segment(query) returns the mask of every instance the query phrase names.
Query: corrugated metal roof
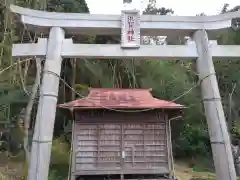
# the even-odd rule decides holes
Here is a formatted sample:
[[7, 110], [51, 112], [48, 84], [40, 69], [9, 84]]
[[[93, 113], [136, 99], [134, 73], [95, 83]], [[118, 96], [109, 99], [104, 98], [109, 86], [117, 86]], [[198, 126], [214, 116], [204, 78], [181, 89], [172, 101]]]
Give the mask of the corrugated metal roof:
[[161, 100], [153, 97], [151, 93], [151, 89], [128, 89], [106, 88], [91, 88], [90, 87], [88, 96], [84, 98], [73, 101], [63, 104], [58, 105], [58, 107], [63, 108], [73, 108], [92, 109], [96, 108], [97, 109], [107, 108], [120, 109], [145, 109], [149, 108], [164, 109], [180, 109], [185, 107], [183, 106], [170, 101]]

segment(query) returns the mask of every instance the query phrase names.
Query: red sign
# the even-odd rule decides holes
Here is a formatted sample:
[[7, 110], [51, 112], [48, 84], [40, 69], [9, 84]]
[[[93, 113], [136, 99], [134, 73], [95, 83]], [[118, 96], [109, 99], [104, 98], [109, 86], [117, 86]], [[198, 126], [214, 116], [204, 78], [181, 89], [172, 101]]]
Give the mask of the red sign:
[[127, 34], [127, 38], [129, 42], [132, 41], [133, 41], [134, 31], [133, 27], [134, 25], [134, 17], [132, 16], [128, 16], [128, 27]]

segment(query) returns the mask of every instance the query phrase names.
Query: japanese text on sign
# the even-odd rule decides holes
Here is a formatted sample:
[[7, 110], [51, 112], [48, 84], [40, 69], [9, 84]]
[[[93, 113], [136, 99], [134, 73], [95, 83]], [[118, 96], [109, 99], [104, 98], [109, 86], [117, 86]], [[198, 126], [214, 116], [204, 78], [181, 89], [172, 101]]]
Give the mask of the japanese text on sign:
[[121, 22], [122, 20], [121, 27], [121, 47], [124, 48], [139, 48], [140, 46], [140, 12], [135, 10], [124, 10], [126, 11], [122, 11], [122, 17]]
[[134, 38], [134, 27], [133, 29], [134, 23], [134, 17], [132, 16], [128, 16], [127, 19], [128, 26], [127, 35], [128, 42], [134, 41], [133, 36]]

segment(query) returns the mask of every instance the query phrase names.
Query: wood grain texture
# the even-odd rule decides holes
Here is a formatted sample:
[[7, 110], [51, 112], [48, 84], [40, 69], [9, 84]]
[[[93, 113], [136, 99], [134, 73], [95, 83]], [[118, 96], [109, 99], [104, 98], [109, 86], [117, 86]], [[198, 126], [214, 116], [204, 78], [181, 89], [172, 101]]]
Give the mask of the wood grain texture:
[[[157, 117], [154, 113], [143, 113], [145, 118], [141, 118], [137, 113], [121, 116], [116, 116], [113, 112], [109, 112], [100, 118], [92, 116], [96, 121], [87, 120], [89, 117], [80, 112], [76, 117], [74, 134], [76, 138], [74, 142], [75, 146], [74, 147], [75, 157], [73, 157], [76, 163], [75, 173], [84, 175], [84, 171], [86, 176], [90, 172], [99, 174], [103, 174], [107, 172], [111, 174], [121, 174], [119, 173], [127, 174], [131, 173], [142, 174], [142, 173], [149, 174], [162, 173], [169, 172], [169, 161], [167, 144], [168, 132], [166, 129], [166, 123], [163, 116]], [[80, 118], [79, 116], [84, 116], [84, 118]], [[159, 169], [154, 172], [153, 169]]]

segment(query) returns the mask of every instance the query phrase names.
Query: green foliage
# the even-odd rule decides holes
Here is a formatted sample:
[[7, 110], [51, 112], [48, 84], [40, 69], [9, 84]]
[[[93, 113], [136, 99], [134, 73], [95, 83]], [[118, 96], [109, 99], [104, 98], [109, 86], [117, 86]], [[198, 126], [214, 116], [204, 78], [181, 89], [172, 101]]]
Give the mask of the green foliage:
[[173, 14], [175, 12], [171, 9], [168, 9], [163, 7], [159, 8], [156, 7], [156, 0], [149, 0], [148, 6], [147, 7], [143, 13], [146, 14], [151, 14], [156, 15], [154, 14], [163, 15]]
[[190, 180], [214, 180], [216, 179], [208, 178], [193, 178]]
[[[49, 176], [49, 180], [64, 180], [68, 177], [69, 163], [69, 157], [70, 147], [68, 142], [64, 140], [64, 136], [60, 137], [53, 140], [51, 157], [50, 168]], [[25, 174], [25, 179], [26, 179], [28, 171], [26, 163], [24, 165]]]
[[66, 178], [64, 178], [61, 176], [60, 176], [58, 171], [56, 170], [52, 170], [49, 172], [49, 176], [48, 180], [63, 180]]
[[185, 124], [183, 129], [180, 133], [179, 137], [174, 140], [173, 148], [174, 148], [177, 157], [188, 157], [203, 156], [210, 155], [211, 150], [210, 149], [210, 145], [208, 133], [206, 128], [194, 126], [195, 125]]
[[69, 151], [70, 147], [68, 143], [65, 140], [63, 136], [58, 138], [57, 138], [53, 140], [52, 147], [52, 153], [51, 160], [51, 164], [68, 164], [69, 158]]
[[85, 1], [86, 0], [48, 0], [47, 3], [47, 9], [48, 11], [61, 12], [75, 12], [75, 13], [79, 12], [83, 13], [84, 12], [89, 12], [89, 10]]
[[0, 173], [0, 179], [3, 180], [9, 180], [9, 176], [8, 178], [7, 176]]
[[68, 173], [69, 168], [70, 154], [70, 146], [68, 142], [67, 143], [64, 136], [62, 136], [53, 140], [52, 148], [51, 163], [50, 167], [51, 171], [50, 176], [54, 180], [61, 180], [67, 177], [69, 172]]

